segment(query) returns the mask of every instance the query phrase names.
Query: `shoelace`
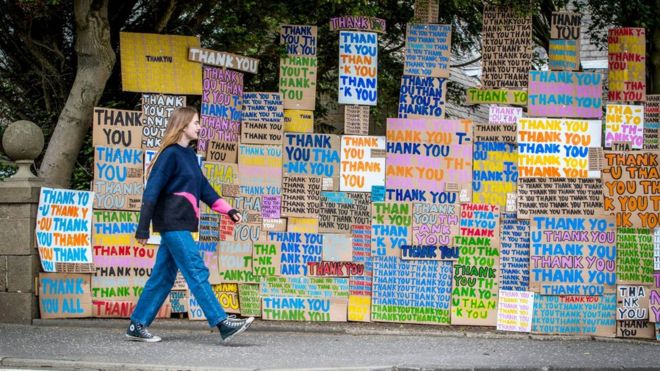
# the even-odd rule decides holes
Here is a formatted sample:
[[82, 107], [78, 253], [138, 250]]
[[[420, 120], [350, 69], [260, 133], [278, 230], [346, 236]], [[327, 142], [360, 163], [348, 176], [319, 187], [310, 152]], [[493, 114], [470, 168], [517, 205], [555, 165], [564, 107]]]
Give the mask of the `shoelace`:
[[146, 338], [151, 338], [152, 336], [148, 330], [147, 328], [142, 325], [138, 324], [137, 327], [138, 332], [140, 333], [141, 337]]
[[238, 319], [234, 316], [228, 316], [226, 320], [224, 322], [225, 325], [229, 327], [241, 327], [244, 325], [245, 321], [246, 320]]

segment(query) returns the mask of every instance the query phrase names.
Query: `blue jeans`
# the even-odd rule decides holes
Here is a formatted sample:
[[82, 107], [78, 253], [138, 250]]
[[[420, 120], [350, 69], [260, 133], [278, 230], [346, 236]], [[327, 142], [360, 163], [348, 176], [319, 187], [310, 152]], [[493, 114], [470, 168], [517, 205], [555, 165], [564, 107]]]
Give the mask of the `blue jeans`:
[[147, 281], [136, 306], [131, 316], [131, 320], [148, 327], [156, 316], [158, 311], [168, 296], [175, 281], [177, 273], [177, 267], [181, 271], [191, 291], [204, 313], [210, 326], [215, 326], [228, 317], [216, 297], [208, 281], [209, 272], [200, 255], [198, 246], [189, 231], [170, 231], [161, 233], [161, 243], [157, 253], [156, 259], [151, 275]]

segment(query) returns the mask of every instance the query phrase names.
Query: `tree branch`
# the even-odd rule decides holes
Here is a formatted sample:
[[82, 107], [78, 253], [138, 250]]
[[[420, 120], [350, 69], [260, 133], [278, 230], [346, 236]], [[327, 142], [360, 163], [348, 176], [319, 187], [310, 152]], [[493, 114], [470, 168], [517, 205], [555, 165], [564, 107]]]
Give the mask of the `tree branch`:
[[474, 59], [460, 64], [454, 65], [450, 65], [451, 68], [458, 68], [466, 66], [474, 63], [482, 59], [482, 56], [480, 56]]

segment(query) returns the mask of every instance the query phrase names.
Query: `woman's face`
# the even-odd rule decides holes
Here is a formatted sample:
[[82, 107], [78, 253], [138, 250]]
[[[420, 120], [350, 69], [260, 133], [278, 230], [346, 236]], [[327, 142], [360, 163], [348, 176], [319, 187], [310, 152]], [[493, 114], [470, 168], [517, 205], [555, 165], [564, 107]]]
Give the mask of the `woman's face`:
[[184, 128], [183, 133], [184, 138], [190, 141], [197, 140], [200, 128], [200, 124], [198, 115], [196, 114], [195, 114], [189, 124]]

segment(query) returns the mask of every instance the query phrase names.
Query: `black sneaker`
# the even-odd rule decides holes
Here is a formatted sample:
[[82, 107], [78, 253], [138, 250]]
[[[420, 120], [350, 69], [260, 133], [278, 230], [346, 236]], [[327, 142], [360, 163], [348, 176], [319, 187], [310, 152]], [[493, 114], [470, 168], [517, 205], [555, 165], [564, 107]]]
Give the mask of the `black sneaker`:
[[148, 330], [148, 329], [141, 324], [136, 323], [132, 321], [131, 322], [125, 335], [128, 340], [134, 341], [151, 342], [157, 342], [162, 341], [160, 337], [152, 335]]
[[253, 321], [255, 317], [251, 317], [244, 319], [239, 319], [234, 316], [229, 316], [224, 320], [217, 325], [220, 331], [221, 337], [224, 342], [228, 342], [230, 339], [248, 329]]

